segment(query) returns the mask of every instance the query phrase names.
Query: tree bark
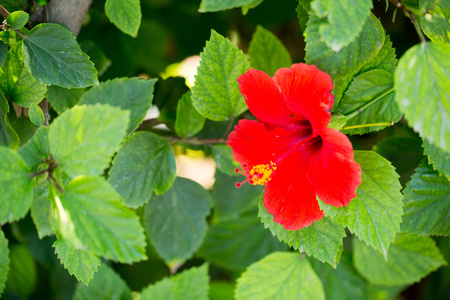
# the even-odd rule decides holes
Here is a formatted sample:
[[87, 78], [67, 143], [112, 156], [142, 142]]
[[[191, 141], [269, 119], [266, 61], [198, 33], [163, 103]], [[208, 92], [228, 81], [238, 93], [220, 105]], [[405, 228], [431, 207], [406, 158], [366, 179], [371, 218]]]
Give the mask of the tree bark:
[[49, 22], [56, 23], [66, 26], [68, 29], [72, 31], [75, 36], [77, 36], [80, 30], [86, 14], [93, 0], [51, 0], [48, 6], [48, 12]]

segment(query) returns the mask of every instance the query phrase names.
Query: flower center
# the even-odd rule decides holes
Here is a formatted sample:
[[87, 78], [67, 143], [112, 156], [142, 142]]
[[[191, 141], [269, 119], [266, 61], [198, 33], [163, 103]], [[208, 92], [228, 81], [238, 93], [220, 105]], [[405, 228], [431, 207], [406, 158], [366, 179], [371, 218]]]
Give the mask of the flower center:
[[235, 169], [235, 172], [243, 175], [247, 177], [243, 182], [236, 183], [236, 187], [241, 187], [245, 182], [249, 181], [250, 184], [255, 185], [264, 185], [271, 180], [271, 176], [274, 170], [278, 169], [277, 168], [276, 164], [273, 162], [271, 160], [269, 164], [262, 164], [253, 166], [250, 171], [246, 163], [242, 164], [243, 169], [245, 173], [240, 172], [238, 168]]

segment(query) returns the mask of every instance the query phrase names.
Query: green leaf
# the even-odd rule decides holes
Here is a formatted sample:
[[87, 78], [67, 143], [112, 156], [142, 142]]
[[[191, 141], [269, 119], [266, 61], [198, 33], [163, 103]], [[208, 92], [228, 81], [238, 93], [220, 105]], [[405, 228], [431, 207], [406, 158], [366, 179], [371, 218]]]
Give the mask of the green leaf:
[[34, 103], [39, 103], [44, 97], [46, 90], [46, 85], [41, 83], [33, 77], [25, 65], [23, 60], [22, 47], [22, 43], [20, 42], [12, 47], [8, 53], [8, 58], [5, 64], [0, 71], [0, 86], [5, 97], [21, 106], [27, 107]]
[[177, 111], [175, 125], [175, 130], [180, 137], [191, 137], [198, 133], [203, 127], [205, 122], [205, 118], [196, 110], [192, 103], [192, 92], [186, 92], [179, 101], [177, 107]]
[[256, 30], [250, 43], [248, 51], [250, 56], [250, 63], [253, 68], [266, 72], [269, 76], [273, 76], [277, 70], [283, 67], [290, 67], [292, 63], [290, 55], [279, 39], [271, 32], [258, 25]]
[[[444, 1], [440, 1], [438, 5], [433, 5], [431, 10], [424, 14], [421, 14], [420, 20], [420, 24], [423, 31], [434, 43], [450, 43], [450, 5]], [[430, 0], [419, 0], [420, 9], [424, 11], [429, 9], [429, 5]]]
[[318, 201], [325, 214], [335, 223], [345, 226], [361, 240], [363, 240], [369, 245], [380, 251], [386, 258], [390, 244], [394, 239], [396, 234], [400, 229], [402, 210], [402, 195], [400, 192], [401, 186], [398, 180], [398, 176], [390, 162], [374, 152], [366, 151], [354, 151], [355, 161], [360, 164], [362, 171], [361, 177], [362, 181], [356, 192], [357, 197], [351, 201], [349, 205], [345, 207], [335, 207]]
[[354, 40], [361, 31], [364, 24], [372, 8], [372, 1], [368, 0], [364, 0], [355, 2], [351, 0], [315, 0], [311, 2], [311, 7], [320, 18], [327, 17], [327, 22], [319, 26], [320, 37], [325, 42], [328, 47], [337, 52]]
[[11, 124], [13, 128], [13, 129], [17, 134], [19, 136], [20, 142], [20, 146], [24, 145], [34, 134], [38, 128], [37, 126], [32, 123], [31, 122], [28, 117], [24, 116], [17, 118], [15, 118], [14, 114], [10, 114], [9, 116], [11, 119]]
[[240, 164], [234, 160], [231, 147], [226, 145], [222, 145], [218, 144], [220, 145], [214, 145], [212, 148], [212, 155], [218, 169], [219, 170], [224, 173], [231, 176], [238, 175], [235, 171], [235, 169], [240, 167]]
[[121, 78], [110, 80], [103, 82], [98, 86], [92, 88], [82, 96], [78, 104], [108, 104], [114, 107], [118, 107], [124, 110], [130, 110], [130, 123], [127, 131], [127, 135], [134, 131], [143, 120], [145, 117], [148, 110], [152, 104], [154, 87], [156, 80], [157, 79], [145, 80], [134, 77], [135, 78]]
[[370, 14], [360, 33], [352, 43], [336, 52], [332, 51], [326, 46], [325, 42], [321, 40], [319, 30], [320, 26], [328, 23], [315, 15], [311, 15], [308, 21], [307, 28], [305, 33], [306, 37], [306, 52], [305, 59], [306, 63], [315, 65], [320, 69], [328, 73], [332, 78], [334, 82], [340, 79], [352, 76], [358, 72], [362, 66], [369, 62], [372, 58], [376, 56], [384, 44], [384, 30], [379, 20], [372, 14]]
[[363, 300], [367, 299], [365, 293], [366, 283], [353, 267], [352, 258], [350, 253], [343, 251], [336, 268], [334, 268], [327, 264], [322, 263], [314, 259], [309, 260], [314, 270], [321, 280], [324, 287], [326, 299], [329, 300]]
[[9, 16], [5, 19], [10, 28], [14, 30], [18, 30], [25, 26], [29, 19], [29, 14], [23, 11], [15, 11], [8, 15]]
[[153, 133], [141, 131], [133, 134], [127, 138], [120, 148], [112, 164], [109, 180], [111, 184], [119, 194], [125, 205], [131, 207], [138, 207], [146, 203], [151, 197], [153, 189], [158, 194], [163, 194], [171, 187], [175, 180], [176, 176], [176, 168], [174, 154], [172, 149], [167, 140]]
[[396, 136], [385, 139], [375, 146], [373, 150], [391, 162], [394, 167], [395, 167], [396, 173], [400, 175], [399, 180], [403, 187], [404, 187], [414, 173], [416, 168], [421, 162], [423, 158], [423, 150], [421, 146], [422, 141], [420, 138], [412, 136]]
[[264, 224], [265, 228], [269, 228], [273, 235], [277, 236], [279, 240], [284, 242], [300, 252], [304, 252], [309, 256], [313, 256], [323, 262], [326, 262], [336, 268], [336, 262], [339, 250], [343, 243], [343, 239], [346, 235], [344, 228], [342, 226], [332, 223], [327, 217], [314, 222], [310, 226], [294, 231], [284, 229], [283, 226], [273, 221], [273, 215], [269, 214], [263, 204], [262, 198], [259, 205], [259, 216]]
[[450, 236], [450, 181], [445, 177], [439, 175], [437, 171], [434, 171], [430, 165], [423, 163], [416, 171], [404, 192], [404, 211], [403, 222], [401, 226], [402, 231], [424, 235], [441, 235]]
[[197, 183], [188, 179], [179, 177], [174, 184], [164, 195], [158, 196], [153, 196], [147, 204], [145, 210], [145, 226], [149, 237], [157, 252], [171, 268], [182, 264], [193, 255], [200, 245], [204, 238], [207, 228], [206, 217], [209, 215], [211, 207], [211, 198], [209, 193], [201, 186]]
[[5, 284], [7, 280], [7, 276], [9, 271], [9, 263], [10, 265], [9, 254], [8, 241], [5, 236], [2, 230], [0, 228], [0, 297], [5, 287]]
[[236, 300], [259, 300], [270, 299], [274, 300], [291, 299], [299, 299], [306, 300], [311, 299], [318, 300], [325, 299], [323, 287], [318, 277], [310, 265], [307, 259], [297, 253], [287, 252], [274, 252], [258, 262], [251, 265], [241, 276], [237, 281], [237, 286], [235, 292]]
[[[112, 187], [102, 177], [88, 176], [79, 176], [68, 183], [65, 187], [64, 193], [53, 197], [53, 207], [59, 208], [60, 222], [59, 227], [72, 223], [75, 232], [78, 239], [85, 247], [85, 249], [105, 258], [126, 263], [130, 263], [142, 260], [146, 258], [145, 251], [145, 238], [142, 227], [135, 212], [123, 206], [120, 202], [119, 197]], [[76, 245], [69, 237], [63, 236], [66, 241]], [[64, 235], [64, 230], [60, 233]]]
[[33, 183], [32, 179], [29, 175], [30, 170], [25, 162], [18, 153], [8, 148], [0, 147], [0, 200], [0, 224], [16, 221], [24, 217], [30, 208], [33, 198]]
[[226, 38], [225, 38], [212, 29], [210, 40], [206, 42], [206, 46], [200, 56], [201, 58], [200, 65], [197, 69], [197, 73], [194, 87], [192, 88], [193, 96], [192, 95], [193, 104], [202, 115], [207, 118], [216, 121], [223, 121], [239, 115], [248, 109], [244, 99], [240, 92], [237, 80], [239, 76], [249, 69], [250, 65], [246, 56]]
[[1, 69], [6, 61], [8, 53], [8, 46], [0, 40], [0, 67]]
[[215, 280], [210, 282], [209, 296], [210, 298], [208, 299], [221, 300], [227, 300], [234, 299], [234, 291], [235, 287], [233, 283], [228, 281], [222, 280]]
[[23, 298], [28, 299], [35, 289], [37, 281], [37, 275], [36, 264], [30, 252], [26, 246], [21, 244], [11, 245], [9, 254], [10, 258], [10, 261], [8, 277], [5, 291], [15, 293]]
[[378, 69], [384, 70], [392, 74], [395, 72], [398, 60], [396, 56], [395, 50], [392, 46], [392, 42], [390, 41], [390, 37], [391, 36], [387, 35], [384, 42], [383, 46], [376, 56], [361, 68], [361, 73], [369, 71], [369, 70]]
[[90, 281], [94, 276], [98, 269], [102, 261], [96, 255], [91, 252], [80, 249], [76, 249], [69, 243], [62, 239], [57, 239], [53, 245], [55, 249], [55, 253], [57, 254], [60, 261], [68, 271], [72, 275], [73, 275], [80, 281], [81, 281], [88, 286]]
[[237, 218], [240, 215], [253, 209], [258, 205], [259, 197], [263, 191], [263, 186], [256, 186], [248, 184], [244, 184], [239, 188], [235, 187], [236, 182], [243, 179], [235, 176], [231, 176], [216, 170], [215, 176], [215, 180], [212, 192], [214, 207], [214, 220], [221, 222]]
[[34, 167], [40, 163], [45, 159], [49, 158], [51, 154], [49, 145], [48, 141], [49, 127], [43, 127], [40, 127], [30, 140], [24, 145], [20, 148], [18, 152], [25, 161], [30, 168]]
[[42, 239], [46, 236], [52, 235], [54, 233], [50, 225], [49, 219], [51, 210], [51, 203], [48, 197], [48, 183], [46, 184], [39, 184], [33, 188], [34, 194], [34, 199], [31, 208], [31, 216], [36, 227], [37, 232], [40, 239]]
[[71, 31], [58, 24], [47, 23], [43, 23], [34, 27], [23, 42], [23, 46], [24, 60], [33, 77], [48, 85], [56, 85], [69, 88], [81, 88], [98, 84], [97, 71], [87, 55], [82, 52]]
[[[355, 77], [349, 87], [345, 95], [341, 100], [339, 104], [338, 112], [346, 116], [347, 121], [343, 132], [347, 134], [364, 134], [373, 131], [377, 131], [382, 129], [401, 118], [402, 114], [399, 110], [397, 104], [394, 100], [393, 75], [386, 71], [379, 69], [373, 69]], [[378, 125], [374, 126], [350, 129], [345, 129], [349, 127], [366, 124], [378, 124], [383, 123], [387, 125]]]
[[105, 7], [105, 12], [111, 22], [115, 24], [121, 31], [133, 37], [137, 36], [141, 21], [142, 16], [141, 11], [140, 0], [130, 0], [126, 1], [118, 0], [106, 0]]
[[251, 6], [255, 4], [258, 4], [262, 2], [262, 0], [232, 0], [224, 1], [206, 0], [202, 0], [200, 5], [199, 12], [213, 12], [230, 9], [240, 7], [247, 6]]
[[353, 259], [354, 265], [360, 274], [372, 284], [376, 284], [390, 286], [406, 284], [411, 284], [419, 280], [446, 263], [435, 243], [430, 237], [403, 234], [399, 234], [391, 245], [386, 261], [381, 253], [354, 238], [353, 243], [354, 254]]
[[85, 88], [81, 88], [79, 89], [75, 88], [69, 89], [61, 87], [54, 85], [48, 87], [46, 95], [47, 100], [49, 101], [52, 107], [58, 114], [62, 114], [66, 110], [71, 108], [76, 105], [81, 97], [85, 92]]
[[74, 177], [81, 174], [88, 175], [98, 175], [103, 173], [104, 169], [108, 167], [111, 158], [114, 153], [125, 136], [125, 131], [128, 125], [129, 116], [129, 112], [118, 109], [120, 108], [97, 104], [98, 105], [81, 106], [77, 106], [61, 114], [51, 125], [48, 138], [51, 151], [57, 161], [69, 176]]
[[268, 231], [263, 228], [259, 219], [253, 216], [244, 216], [228, 221], [220, 222], [211, 226], [205, 240], [199, 250], [197, 255], [224, 268], [234, 270], [243, 270], [251, 264], [263, 258], [267, 255], [273, 252], [286, 250], [287, 246], [281, 243]]
[[15, 150], [19, 145], [19, 138], [13, 128], [9, 120], [8, 116], [9, 110], [9, 106], [8, 102], [0, 90], [0, 146], [4, 146], [9, 147]]
[[428, 158], [429, 163], [433, 165], [434, 169], [438, 171], [440, 175], [446, 176], [450, 180], [450, 154], [444, 151], [438, 147], [430, 143], [425, 139], [423, 139], [423, 144], [424, 150]]
[[29, 117], [31, 122], [37, 126], [40, 126], [44, 124], [45, 122], [45, 117], [43, 112], [39, 106], [37, 104], [33, 103], [32, 103], [29, 108]]
[[98, 268], [98, 271], [90, 282], [89, 287], [85, 284], [80, 282], [77, 284], [73, 298], [75, 300], [101, 300], [106, 299], [129, 300], [133, 299], [130, 288], [126, 284], [120, 276], [109, 267], [103, 264]]
[[165, 278], [158, 282], [143, 289], [140, 296], [140, 300], [166, 299], [175, 300], [207, 300], [208, 298], [209, 281], [208, 270], [208, 264], [204, 264], [199, 267], [193, 267], [169, 278]]
[[401, 109], [405, 113], [405, 117], [409, 124], [424, 138], [446, 151], [450, 151], [450, 60], [446, 59], [450, 56], [450, 44], [437, 45], [437, 44], [428, 43], [414, 46], [407, 51], [400, 59], [395, 77], [395, 82], [396, 94], [395, 99]]

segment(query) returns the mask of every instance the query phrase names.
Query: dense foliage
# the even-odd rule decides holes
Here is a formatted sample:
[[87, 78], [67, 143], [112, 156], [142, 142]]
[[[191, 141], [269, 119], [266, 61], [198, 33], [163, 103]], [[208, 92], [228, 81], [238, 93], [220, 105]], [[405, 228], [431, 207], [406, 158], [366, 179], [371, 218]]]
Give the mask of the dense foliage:
[[[450, 119], [450, 0], [359, 1], [341, 0], [94, 0], [88, 11], [78, 38], [63, 25], [46, 22], [51, 1], [0, 0], [0, 12], [3, 18], [0, 37], [0, 295], [6, 299], [342, 299], [450, 299]], [[300, 62], [315, 66], [330, 75], [335, 87], [330, 126], [348, 136], [355, 150], [353, 159], [361, 166], [361, 183], [356, 190], [356, 197], [347, 206], [335, 207], [317, 199], [325, 217], [299, 230], [288, 230], [276, 222], [263, 203], [263, 187], [246, 184], [237, 189], [235, 183], [243, 180], [226, 139], [240, 119], [254, 119], [240, 91], [237, 79], [251, 67], [273, 76], [278, 69]], [[216, 169], [212, 187], [180, 176], [179, 157], [190, 157], [194, 162], [207, 161]]]

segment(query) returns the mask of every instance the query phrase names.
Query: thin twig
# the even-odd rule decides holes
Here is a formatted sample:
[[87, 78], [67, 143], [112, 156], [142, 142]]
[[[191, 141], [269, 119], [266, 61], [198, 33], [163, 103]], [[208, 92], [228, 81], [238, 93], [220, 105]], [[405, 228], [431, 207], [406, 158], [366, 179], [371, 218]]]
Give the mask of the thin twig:
[[10, 13], [2, 6], [0, 4], [0, 13], [4, 18], [5, 19], [7, 18]]
[[225, 139], [228, 135], [230, 131], [235, 118], [233, 115], [230, 119], [230, 120], [226, 129], [222, 138], [224, 138]]
[[57, 188], [60, 193], [64, 193], [64, 191], [60, 186], [56, 180], [51, 173], [49, 173], [49, 177], [52, 181], [52, 182], [56, 188]]
[[217, 144], [221, 144], [226, 143], [226, 139], [222, 138], [205, 139], [197, 138], [188, 138], [170, 137], [166, 137], [162, 136], [165, 138], [169, 141], [170, 144], [178, 142], [183, 143], [185, 143], [193, 145], [200, 145]]
[[402, 10], [407, 14], [408, 14], [411, 19], [420, 38], [422, 43], [425, 44], [427, 43], [424, 35], [421, 29], [413, 12], [408, 8], [399, 0], [388, 0], [397, 7]]

